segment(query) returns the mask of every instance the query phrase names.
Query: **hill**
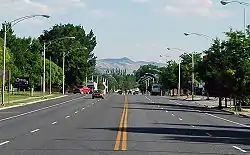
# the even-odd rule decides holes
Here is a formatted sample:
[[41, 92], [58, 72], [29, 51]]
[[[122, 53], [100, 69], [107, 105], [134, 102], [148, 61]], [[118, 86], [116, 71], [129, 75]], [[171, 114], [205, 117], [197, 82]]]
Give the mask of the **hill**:
[[140, 61], [134, 61], [126, 57], [122, 57], [124, 58], [113, 58], [101, 59], [97, 60], [97, 62], [96, 66], [97, 70], [99, 70], [103, 72], [107, 70], [108, 69], [126, 69], [127, 71], [127, 73], [133, 73], [133, 71], [139, 69], [140, 66], [150, 64], [158, 66], [163, 66], [166, 64], [154, 62]]

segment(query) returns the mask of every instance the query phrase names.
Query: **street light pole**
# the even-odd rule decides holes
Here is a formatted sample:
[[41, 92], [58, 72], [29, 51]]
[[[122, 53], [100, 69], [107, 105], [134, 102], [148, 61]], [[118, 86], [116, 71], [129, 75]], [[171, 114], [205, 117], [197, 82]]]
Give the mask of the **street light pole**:
[[179, 61], [179, 70], [178, 74], [179, 78], [178, 87], [178, 94], [180, 97], [181, 93], [181, 87], [180, 89], [181, 85], [181, 61]]
[[[250, 3], [245, 2], [241, 1], [234, 0], [230, 1], [221, 0], [220, 2], [222, 5], [226, 5], [232, 3], [237, 3], [241, 5], [245, 6], [250, 7]], [[244, 15], [244, 34], [246, 34], [246, 9], [244, 6], [244, 11], [243, 9]]]
[[44, 41], [44, 48], [43, 57], [44, 61], [43, 72], [43, 97], [45, 97], [45, 86], [46, 88], [45, 83], [45, 73], [46, 69], [45, 66], [46, 68], [45, 61], [46, 57], [45, 56], [46, 50], [46, 46]]
[[192, 100], [194, 100], [194, 54], [192, 51]]
[[3, 51], [4, 49], [3, 54], [3, 73], [2, 88], [2, 105], [4, 105], [4, 99], [5, 85], [5, 66], [6, 62], [5, 64], [6, 49], [6, 44], [7, 32], [7, 28], [6, 23], [5, 21], [4, 28], [4, 47]]
[[[7, 29], [7, 22], [5, 22], [4, 25], [4, 42], [3, 57], [3, 73], [2, 88], [2, 105], [4, 105], [4, 99], [5, 83], [5, 74], [6, 70], [5, 72], [6, 66], [6, 52], [7, 36], [7, 32], [10, 28]], [[50, 16], [48, 15], [31, 15], [27, 16], [24, 16], [16, 19], [9, 22], [10, 23], [10, 27], [15, 25], [18, 24], [18, 23], [31, 18], [38, 17], [38, 16], [46, 18], [50, 18]]]
[[64, 96], [65, 92], [65, 52], [63, 52], [63, 68], [62, 66], [63, 72], [62, 70], [63, 74], [63, 86], [62, 90], [63, 92], [62, 93]]
[[51, 86], [52, 87], [51, 81], [52, 83], [51, 78], [51, 55], [50, 57], [50, 90], [49, 94], [53, 93], [52, 92], [51, 88], [52, 90]]

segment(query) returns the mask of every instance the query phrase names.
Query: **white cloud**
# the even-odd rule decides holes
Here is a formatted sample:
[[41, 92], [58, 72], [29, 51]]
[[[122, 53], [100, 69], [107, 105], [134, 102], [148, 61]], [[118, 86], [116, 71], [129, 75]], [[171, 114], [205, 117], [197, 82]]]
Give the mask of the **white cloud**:
[[145, 3], [149, 1], [150, 0], [132, 0], [133, 2], [138, 3]]
[[[79, 0], [56, 0], [50, 1], [47, 3], [43, 2], [39, 2], [31, 0], [0, 0], [0, 9], [2, 13], [0, 15], [0, 19], [3, 19], [9, 21], [23, 16], [35, 14], [46, 14], [54, 16], [66, 13], [73, 9], [81, 7], [86, 7], [86, 5], [83, 1]], [[35, 23], [41, 23], [36, 21]]]
[[163, 13], [168, 15], [169, 14], [177, 14], [181, 15], [185, 14], [201, 16], [220, 16], [224, 17], [230, 14], [227, 13], [227, 12], [219, 10], [215, 10], [213, 7], [213, 0], [169, 0], [163, 9]]

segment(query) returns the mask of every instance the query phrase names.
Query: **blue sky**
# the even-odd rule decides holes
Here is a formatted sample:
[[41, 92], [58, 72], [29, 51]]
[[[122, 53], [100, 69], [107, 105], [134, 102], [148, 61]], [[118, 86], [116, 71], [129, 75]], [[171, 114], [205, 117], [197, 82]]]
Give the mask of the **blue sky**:
[[[229, 27], [240, 30], [244, 28], [243, 21], [243, 6], [233, 3], [226, 6], [222, 6], [219, 0], [0, 0], [0, 22], [12, 20], [21, 16], [33, 14], [38, 14], [42, 13], [51, 15], [50, 20], [38, 19], [33, 19], [20, 23], [13, 28], [17, 36], [26, 37], [30, 36], [35, 37], [39, 36], [44, 29], [48, 29], [55, 24], [62, 23], [72, 23], [77, 25], [82, 24], [88, 32], [91, 29], [93, 29], [97, 37], [98, 44], [94, 52], [98, 58], [111, 58], [128, 57], [134, 60], [140, 60], [164, 62], [165, 58], [160, 57], [161, 54], [171, 56], [167, 59], [176, 59], [181, 53], [177, 51], [167, 51], [165, 47], [175, 47], [184, 49], [188, 51], [202, 51], [210, 46], [211, 41], [202, 37], [194, 36], [184, 37], [183, 32], [191, 32], [202, 33], [214, 37], [224, 38], [223, 32], [228, 31]], [[247, 8], [247, 21], [250, 21], [250, 8]], [[245, 3], [250, 1], [243, 0]]]

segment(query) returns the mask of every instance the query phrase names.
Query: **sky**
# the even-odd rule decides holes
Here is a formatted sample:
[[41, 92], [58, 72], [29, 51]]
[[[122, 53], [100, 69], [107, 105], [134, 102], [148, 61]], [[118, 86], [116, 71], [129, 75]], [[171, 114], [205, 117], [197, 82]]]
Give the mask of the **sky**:
[[[224, 33], [231, 28], [239, 30], [244, 29], [244, 25], [243, 6], [236, 3], [232, 3], [225, 6], [221, 5], [219, 0], [0, 0], [0, 22], [9, 21], [26, 15], [39, 14], [47, 14], [51, 16], [49, 19], [35, 18], [24, 21], [14, 26], [13, 29], [16, 35], [20, 37], [37, 37], [45, 30], [49, 30], [53, 25], [62, 23], [63, 24], [71, 23], [77, 25], [82, 25], [88, 33], [92, 28], [97, 38], [97, 45], [94, 52], [98, 59], [107, 58], [116, 58], [127, 57], [135, 61], [152, 61], [163, 62], [170, 59], [176, 59], [185, 51], [190, 52], [200, 52], [206, 49], [211, 45], [212, 41], [204, 37], [194, 35], [184, 36], [184, 32], [195, 33], [199, 33], [207, 35], [213, 38], [225, 39]], [[246, 8], [246, 21], [250, 24], [250, 8]], [[175, 48], [180, 48], [184, 51], [173, 50]], [[242, 1], [250, 3], [250, 1], [242, 0]], [[173, 48], [170, 51], [165, 48]]]

